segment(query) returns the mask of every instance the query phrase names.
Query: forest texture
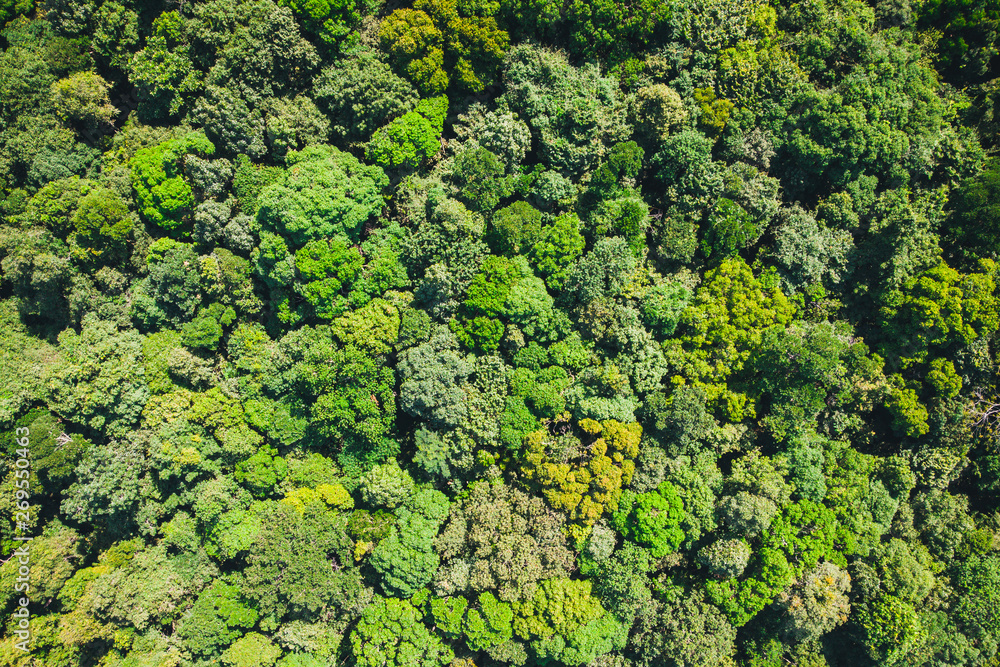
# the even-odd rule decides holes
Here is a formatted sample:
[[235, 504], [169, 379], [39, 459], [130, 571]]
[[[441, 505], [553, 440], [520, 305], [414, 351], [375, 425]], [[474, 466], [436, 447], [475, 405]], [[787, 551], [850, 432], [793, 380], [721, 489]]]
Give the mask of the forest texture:
[[1000, 665], [1000, 389], [997, 376], [1000, 323], [1000, 162], [994, 159], [1000, 127], [1000, 3], [962, 0], [413, 0], [0, 0], [0, 665], [15, 667], [986, 667]]

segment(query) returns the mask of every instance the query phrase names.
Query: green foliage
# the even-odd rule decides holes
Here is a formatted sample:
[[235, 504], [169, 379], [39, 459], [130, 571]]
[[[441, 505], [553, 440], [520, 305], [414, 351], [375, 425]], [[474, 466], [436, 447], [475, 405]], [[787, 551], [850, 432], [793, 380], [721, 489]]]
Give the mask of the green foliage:
[[413, 171], [424, 165], [440, 151], [440, 136], [448, 103], [447, 97], [442, 96], [421, 101], [412, 112], [407, 113], [376, 132], [369, 142], [366, 154], [367, 158], [387, 170]]
[[563, 288], [567, 297], [582, 305], [604, 298], [614, 298], [622, 295], [633, 278], [637, 263], [625, 239], [615, 237], [598, 241], [592, 250], [575, 263], [568, 274]]
[[[272, 0], [169, 2], [0, 0], [0, 612], [16, 613], [19, 594], [30, 596], [30, 652], [19, 649], [17, 617], [0, 629], [0, 664], [21, 667], [311, 667], [353, 665], [684, 667], [994, 665], [1000, 652], [998, 565], [997, 331], [998, 161], [992, 159], [1000, 114], [997, 0], [792, 3], [616, 0]], [[29, 591], [18, 591], [20, 546], [31, 547]]]
[[526, 437], [524, 461], [522, 467], [526, 479], [539, 487], [548, 502], [556, 509], [566, 512], [573, 523], [572, 534], [582, 536], [589, 527], [606, 512], [615, 513], [622, 498], [622, 487], [630, 482], [635, 469], [634, 459], [637, 454], [642, 431], [638, 423], [624, 424], [611, 420], [600, 423], [590, 419], [580, 420], [579, 426], [587, 440], [591, 440], [586, 453], [579, 452], [574, 456], [560, 455], [559, 450], [573, 443], [552, 439], [544, 430], [535, 432]]
[[847, 620], [850, 607], [848, 596], [851, 584], [851, 577], [833, 563], [824, 562], [806, 574], [804, 578], [778, 596], [775, 605], [784, 612], [783, 624], [786, 635], [794, 641], [810, 641], [826, 633]]
[[6, 0], [0, 7], [0, 23], [5, 24], [18, 15], [24, 15], [30, 13], [34, 4], [31, 0]]
[[494, 82], [501, 61], [509, 42], [507, 33], [499, 29], [494, 18], [476, 11], [471, 3], [459, 3], [447, 0], [422, 0], [415, 4], [413, 9], [397, 9], [382, 23], [379, 34], [383, 50], [388, 53], [396, 68], [410, 79], [425, 96], [439, 95], [451, 86], [461, 91], [479, 93]]
[[222, 651], [241, 636], [242, 631], [253, 627], [257, 623], [258, 615], [254, 609], [241, 602], [239, 587], [217, 581], [201, 592], [193, 606], [183, 616], [178, 626], [177, 633], [190, 651], [199, 656], [210, 657], [218, 656]]
[[302, 361], [295, 366], [294, 372], [315, 399], [311, 406], [311, 416], [321, 433], [340, 446], [339, 462], [357, 475], [360, 471], [397, 453], [398, 445], [391, 437], [395, 423], [396, 405], [393, 389], [395, 382], [394, 373], [377, 359], [353, 346], [340, 348], [334, 344], [328, 329], [318, 329]]
[[452, 326], [458, 340], [467, 347], [491, 352], [497, 349], [503, 332], [503, 325], [494, 319], [505, 313], [505, 304], [513, 286], [522, 276], [522, 269], [517, 263], [506, 258], [490, 256], [484, 261], [479, 272], [473, 279], [467, 291], [467, 297], [463, 305], [461, 316]]
[[708, 569], [710, 574], [721, 579], [733, 578], [742, 575], [750, 559], [751, 551], [746, 542], [742, 540], [727, 539], [716, 541], [708, 545], [699, 552], [699, 559]]
[[330, 146], [314, 146], [298, 151], [289, 151], [286, 160], [289, 166], [277, 180], [261, 190], [258, 199], [257, 218], [263, 227], [282, 235], [296, 247], [311, 241], [342, 235], [356, 241], [364, 224], [380, 212], [384, 202], [382, 191], [389, 182], [379, 167], [364, 165], [351, 155]]
[[705, 281], [698, 289], [692, 301], [681, 316], [679, 344], [671, 342], [667, 348], [668, 360], [681, 345], [689, 351], [680, 361], [680, 371], [697, 385], [704, 386], [709, 402], [731, 421], [738, 421], [754, 413], [754, 407], [746, 395], [734, 391], [722, 384], [729, 375], [740, 371], [760, 342], [764, 331], [773, 324], [789, 324], [795, 309], [778, 287], [770, 287], [754, 276], [743, 259], [725, 259], [718, 267], [707, 272]]
[[361, 492], [365, 502], [372, 506], [393, 509], [408, 501], [414, 492], [414, 482], [411, 476], [399, 467], [395, 460], [391, 459], [387, 463], [375, 466], [362, 478]]
[[470, 609], [467, 614], [464, 629], [470, 648], [477, 651], [485, 650], [511, 640], [513, 634], [513, 628], [512, 623], [514, 615], [510, 605], [499, 601], [490, 592], [483, 592], [478, 597], [478, 608]]
[[237, 464], [233, 476], [235, 480], [243, 485], [256, 497], [265, 498], [273, 493], [279, 482], [283, 480], [287, 473], [287, 465], [284, 459], [277, 455], [277, 450], [272, 447], [265, 445], [249, 458]]
[[136, 422], [150, 394], [144, 380], [141, 337], [133, 331], [119, 332], [113, 324], [91, 316], [85, 320], [80, 334], [68, 329], [59, 336], [60, 361], [50, 371], [46, 384], [48, 388], [50, 405], [55, 412], [87, 427], [121, 437]]
[[645, 294], [642, 300], [642, 311], [644, 322], [649, 329], [658, 337], [665, 338], [672, 336], [675, 331], [681, 315], [691, 296], [689, 290], [681, 284], [667, 282], [651, 287]]
[[1000, 325], [1000, 318], [997, 313], [995, 266], [991, 260], [983, 260], [977, 264], [975, 272], [963, 275], [943, 262], [906, 282], [900, 290], [893, 290], [886, 294], [880, 313], [886, 334], [895, 338], [893, 349], [885, 348], [885, 355], [894, 367], [905, 369], [927, 361], [930, 352], [969, 344], [975, 337], [992, 335]]
[[189, 235], [190, 217], [194, 204], [194, 197], [191, 187], [183, 178], [183, 162], [186, 155], [208, 156], [214, 153], [215, 148], [202, 133], [191, 133], [180, 138], [171, 140], [153, 147], [139, 149], [128, 163], [132, 173], [131, 183], [135, 192], [140, 213], [145, 220], [175, 235]]
[[492, 247], [500, 254], [504, 255], [525, 254], [530, 249], [541, 234], [541, 213], [527, 202], [518, 201], [496, 212], [491, 221], [491, 229], [489, 235]]
[[731, 257], [750, 245], [757, 239], [759, 233], [749, 213], [738, 204], [724, 197], [718, 200], [709, 217], [709, 226], [701, 245], [702, 253], [709, 258], [722, 258]]
[[544, 580], [536, 589], [533, 596], [514, 603], [515, 616], [513, 622], [514, 633], [526, 640], [538, 637], [547, 637], [555, 634], [568, 635], [585, 624], [597, 619], [606, 613], [599, 600], [591, 595], [591, 585], [589, 581], [579, 581], [561, 578]]
[[870, 657], [882, 664], [891, 665], [898, 664], [905, 655], [924, 639], [919, 617], [911, 605], [891, 595], [883, 594], [873, 602], [869, 608], [861, 610], [857, 622], [864, 635], [866, 648]]
[[704, 595], [696, 590], [683, 595], [677, 590], [670, 590], [667, 595], [664, 606], [656, 615], [642, 618], [633, 641], [643, 658], [639, 663], [643, 665], [663, 664], [672, 665], [717, 665], [730, 663], [735, 650], [736, 631], [714, 605], [707, 601]]
[[[651, 560], [647, 551], [627, 542], [597, 566], [594, 579], [596, 587], [595, 591], [608, 611], [627, 624], [636, 618], [650, 613], [654, 607], [651, 591], [646, 578], [647, 573], [651, 568]], [[595, 534], [599, 534], [596, 527], [589, 540], [590, 552], [594, 552]], [[609, 546], [614, 547], [613, 541]]]
[[70, 222], [76, 231], [74, 254], [82, 261], [106, 261], [116, 259], [124, 255], [125, 242], [133, 228], [133, 220], [129, 212], [127, 204], [119, 195], [107, 189], [97, 188], [80, 199], [78, 207]]
[[988, 76], [988, 67], [997, 54], [997, 22], [1000, 18], [1000, 9], [992, 2], [973, 5], [945, 0], [937, 0], [921, 6], [919, 13], [920, 23], [924, 26], [932, 26], [941, 32], [937, 45], [937, 55], [945, 73], [959, 81], [979, 81]]
[[291, 8], [307, 30], [319, 36], [323, 42], [334, 45], [345, 39], [353, 29], [357, 27], [365, 10], [369, 8], [367, 4], [356, 2], [332, 2], [328, 0], [317, 2], [303, 2], [299, 0], [282, 0], [281, 5]]
[[350, 140], [366, 140], [379, 128], [412, 109], [417, 104], [417, 93], [407, 81], [395, 75], [389, 65], [381, 61], [378, 52], [360, 49], [346, 54], [321, 72], [316, 82], [314, 96], [318, 105], [331, 119], [332, 129], [335, 134]]
[[407, 598], [431, 581], [440, 564], [440, 558], [433, 548], [433, 540], [448, 511], [448, 501], [440, 491], [419, 491], [414, 497], [412, 508], [404, 506], [396, 509], [397, 525], [386, 539], [382, 540], [375, 548], [370, 559], [371, 565], [380, 576], [383, 590], [390, 595]]
[[729, 100], [717, 98], [715, 91], [709, 88], [694, 89], [694, 98], [700, 108], [699, 122], [710, 134], [717, 134], [722, 132], [728, 122], [735, 105]]
[[655, 492], [646, 493], [630, 499], [632, 503], [624, 502], [613, 518], [613, 524], [620, 533], [638, 543], [650, 548], [650, 552], [656, 559], [675, 551], [685, 538], [680, 526], [684, 513], [683, 503], [674, 486], [669, 482], [662, 482]]
[[976, 638], [980, 643], [984, 655], [996, 654], [1000, 636], [1000, 621], [997, 617], [996, 604], [999, 591], [995, 555], [972, 557], [960, 567], [957, 579], [962, 595], [957, 605], [956, 614], [959, 625], [968, 636]]
[[[435, 547], [444, 560], [433, 585], [443, 594], [454, 594], [469, 589], [482, 592], [495, 591], [500, 600], [511, 602], [533, 592], [539, 580], [567, 575], [573, 565], [573, 555], [566, 542], [564, 516], [547, 507], [542, 500], [499, 482], [480, 481], [471, 485], [467, 496], [452, 506], [450, 517], [435, 541]], [[482, 632], [506, 632], [498, 623], [507, 613], [505, 604], [491, 610], [481, 605], [484, 625]], [[468, 620], [470, 625], [477, 616], [470, 610]]]
[[505, 168], [493, 153], [482, 147], [466, 149], [457, 156], [453, 167], [452, 180], [459, 189], [458, 198], [472, 210], [488, 212], [496, 209], [501, 199], [510, 194], [509, 183], [504, 176]]
[[408, 601], [392, 598], [379, 598], [366, 609], [350, 637], [353, 656], [357, 664], [372, 667], [386, 666], [399, 667], [407, 666], [426, 667], [444, 666], [452, 660], [454, 654], [437, 636], [431, 633], [421, 621], [418, 611]]
[[[354, 605], [353, 596], [360, 594], [357, 584], [351, 584], [352, 571], [339, 571], [331, 563], [351, 563], [351, 542], [345, 533], [346, 520], [328, 509], [324, 503], [307, 504], [301, 514], [293, 503], [266, 501], [252, 505], [241, 522], [231, 528], [244, 533], [242, 548], [233, 551], [245, 551], [246, 565], [243, 569], [241, 587], [243, 594], [259, 612], [262, 618], [277, 622], [289, 615], [304, 620], [320, 618], [327, 613], [336, 613], [341, 607]], [[229, 541], [237, 535], [226, 536]]]
[[[504, 97], [510, 107], [521, 113], [531, 129], [533, 139], [537, 144], [541, 159], [552, 168], [573, 175], [578, 175], [596, 166], [605, 156], [610, 145], [625, 138], [626, 130], [617, 83], [611, 79], [602, 77], [596, 64], [575, 68], [560, 54], [524, 44], [512, 48], [507, 57], [505, 67], [507, 90]], [[564, 113], [563, 109], [576, 109], [575, 113]]]
[[143, 115], [149, 118], [161, 118], [178, 114], [187, 102], [186, 98], [199, 89], [202, 83], [201, 71], [194, 69], [190, 56], [190, 46], [185, 38], [183, 20], [177, 12], [171, 11], [159, 15], [153, 23], [151, 35], [144, 49], [133, 55], [128, 64], [130, 79], [137, 83], [137, 92], [143, 107]]
[[258, 633], [252, 632], [243, 636], [229, 647], [221, 656], [222, 663], [228, 667], [272, 667], [281, 655], [281, 650], [268, 638]]
[[674, 129], [686, 120], [688, 114], [678, 93], [664, 84], [653, 84], [640, 88], [635, 94], [630, 111], [631, 120], [635, 128], [637, 137], [654, 145], [667, 136]]
[[300, 290], [304, 297], [314, 308], [317, 316], [323, 319], [332, 319], [344, 313], [347, 306], [347, 299], [343, 292], [345, 287], [355, 280], [362, 267], [363, 260], [357, 249], [351, 246], [343, 236], [336, 236], [332, 240], [320, 239], [309, 241], [295, 253], [295, 266], [302, 284]]
[[568, 213], [558, 217], [550, 224], [543, 227], [536, 242], [532, 245], [528, 255], [535, 268], [545, 279], [548, 286], [553, 289], [561, 288], [567, 276], [567, 268], [583, 253], [585, 241], [580, 229], [580, 222], [576, 214]]
[[67, 78], [59, 80], [52, 85], [52, 101], [57, 114], [63, 119], [76, 123], [90, 130], [97, 130], [101, 125], [109, 124], [117, 113], [117, 109], [111, 105], [108, 94], [109, 83], [93, 72], [78, 72]]

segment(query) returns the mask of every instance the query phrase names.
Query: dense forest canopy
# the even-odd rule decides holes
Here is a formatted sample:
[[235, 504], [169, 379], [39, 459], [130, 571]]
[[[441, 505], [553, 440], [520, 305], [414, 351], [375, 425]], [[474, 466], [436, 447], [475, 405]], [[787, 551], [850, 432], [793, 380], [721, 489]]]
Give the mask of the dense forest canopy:
[[[59, 667], [915, 667], [1000, 665], [1000, 160], [1000, 1], [988, 0], [402, 0], [0, 0], [0, 665]], [[18, 587], [29, 560], [30, 588]]]

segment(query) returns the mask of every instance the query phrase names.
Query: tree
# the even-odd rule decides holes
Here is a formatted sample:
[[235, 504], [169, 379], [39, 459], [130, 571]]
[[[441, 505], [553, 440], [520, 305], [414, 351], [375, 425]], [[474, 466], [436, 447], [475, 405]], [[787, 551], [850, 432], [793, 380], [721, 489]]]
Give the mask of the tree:
[[264, 228], [282, 235], [296, 247], [304, 245], [307, 241], [343, 235], [356, 242], [365, 223], [381, 211], [384, 202], [382, 191], [389, 182], [379, 167], [364, 165], [351, 155], [330, 146], [312, 146], [299, 151], [290, 151], [287, 156], [288, 169], [272, 184], [262, 189], [259, 196], [257, 217]]
[[719, 512], [722, 523], [730, 529], [734, 534], [749, 537], [754, 537], [768, 528], [778, 510], [776, 504], [770, 499], [765, 497], [753, 495], [741, 490], [735, 495], [722, 497], [719, 502]]
[[699, 552], [699, 559], [708, 569], [711, 575], [722, 579], [737, 577], [743, 574], [751, 555], [751, 551], [745, 540], [735, 539], [728, 539], [714, 541]]
[[319, 2], [302, 2], [298, 0], [286, 0], [281, 3], [291, 8], [297, 16], [303, 23], [306, 30], [319, 36], [323, 42], [335, 46], [345, 39], [359, 24], [363, 14], [371, 8], [367, 3], [353, 2], [340, 3], [327, 0]]
[[849, 273], [848, 264], [848, 254], [853, 245], [848, 230], [832, 229], [818, 221], [813, 215], [798, 207], [778, 213], [779, 227], [775, 234], [774, 258], [782, 268], [782, 278], [790, 286], [800, 289], [817, 283], [838, 285]]
[[393, 390], [395, 379], [393, 370], [382, 364], [378, 359], [353, 346], [341, 348], [334, 343], [329, 329], [320, 329], [315, 331], [311, 344], [302, 361], [295, 366], [294, 372], [310, 397], [316, 398], [310, 408], [312, 418], [320, 432], [340, 446], [339, 460], [341, 465], [352, 470], [355, 474], [398, 453], [398, 443], [392, 438], [396, 414], [396, 402]]
[[123, 436], [137, 420], [150, 395], [144, 380], [141, 337], [133, 331], [119, 332], [113, 324], [88, 315], [79, 334], [71, 330], [64, 331], [59, 337], [61, 361], [56, 368], [51, 369], [48, 381], [50, 407], [57, 413], [72, 421], [114, 436]]
[[404, 172], [413, 171], [424, 165], [440, 151], [440, 138], [449, 100], [442, 96], [421, 101], [412, 112], [408, 112], [377, 131], [370, 139], [366, 153], [367, 158], [386, 170], [393, 171], [399, 170]]
[[213, 144], [230, 154], [244, 154], [254, 159], [261, 159], [267, 152], [265, 141], [265, 122], [262, 114], [262, 110], [251, 105], [237, 91], [225, 86], [209, 85], [194, 105], [191, 114], [194, 120], [202, 126]]
[[[743, 259], [725, 259], [718, 267], [707, 272], [705, 282], [700, 286], [688, 308], [683, 312], [679, 326], [681, 344], [690, 349], [690, 356], [678, 361], [684, 373], [698, 384], [704, 383], [708, 399], [732, 421], [740, 421], [752, 408], [746, 397], [720, 384], [731, 374], [739, 372], [760, 342], [764, 330], [775, 324], [788, 324], [795, 310], [778, 287], [769, 287], [753, 276]], [[669, 361], [672, 356], [676, 343], [670, 343], [666, 353]]]
[[33, 1], [29, 0], [6, 0], [0, 7], [0, 23], [5, 24], [16, 16], [30, 13], [33, 6]]
[[824, 562], [809, 572], [791, 588], [781, 593], [775, 601], [775, 606], [782, 615], [782, 625], [787, 636], [794, 641], [801, 642], [814, 640], [846, 621], [850, 611], [848, 595], [851, 584], [850, 576], [833, 563]]
[[91, 42], [100, 59], [118, 70], [127, 71], [130, 57], [139, 45], [138, 16], [136, 12], [113, 0], [101, 4], [93, 16], [94, 30]]
[[181, 16], [175, 11], [162, 13], [153, 23], [153, 29], [144, 49], [132, 55], [128, 62], [129, 78], [136, 85], [143, 116], [148, 119], [165, 118], [179, 114], [186, 104], [189, 97], [199, 89], [202, 83], [203, 73], [194, 67], [190, 54], [191, 48]]
[[540, 584], [531, 598], [515, 603], [513, 626], [515, 633], [524, 639], [531, 640], [531, 646], [540, 657], [557, 660], [572, 665], [586, 664], [601, 655], [623, 647], [627, 636], [627, 628], [605, 612], [598, 600], [592, 596], [590, 582], [565, 579], [549, 579]]
[[503, 255], [527, 254], [541, 233], [541, 213], [527, 202], [517, 201], [498, 211], [492, 216], [490, 223], [490, 231], [488, 235], [493, 250]]
[[451, 86], [463, 91], [478, 93], [493, 83], [509, 40], [506, 32], [498, 28], [493, 16], [475, 15], [481, 12], [468, 12], [476, 5], [463, 5], [447, 0], [422, 0], [415, 4], [413, 9], [397, 9], [383, 22], [379, 34], [383, 49], [388, 53], [396, 68], [408, 77], [426, 97], [442, 93]]
[[676, 551], [685, 537], [680, 527], [684, 514], [683, 504], [675, 488], [670, 482], [664, 481], [655, 491], [635, 496], [625, 496], [630, 501], [622, 504], [613, 519], [613, 526], [623, 535], [642, 545], [649, 547], [653, 557], [659, 558]]
[[924, 638], [919, 617], [911, 605], [891, 595], [882, 594], [869, 607], [862, 609], [858, 615], [857, 622], [865, 636], [865, 643], [869, 656], [882, 664], [890, 665], [897, 664]]
[[567, 270], [583, 252], [585, 245], [585, 240], [580, 230], [580, 221], [576, 214], [568, 213], [558, 217], [550, 224], [543, 227], [539, 235], [538, 241], [532, 245], [528, 256], [535, 268], [545, 279], [548, 286], [553, 289], [561, 289], [568, 275]]
[[[647, 577], [648, 572], [651, 568], [651, 561], [648, 551], [626, 541], [622, 546], [602, 562], [596, 565], [593, 579], [596, 593], [600, 598], [604, 607], [627, 625], [631, 625], [634, 620], [652, 613], [655, 607]], [[595, 530], [591, 535], [590, 542], [594, 541]]]
[[136, 309], [143, 307], [149, 308], [147, 317], [154, 321], [161, 318], [177, 323], [188, 321], [193, 317], [200, 302], [201, 279], [195, 268], [200, 263], [197, 255], [191, 245], [166, 239], [162, 239], [150, 246], [150, 253], [147, 259], [149, 267], [148, 290], [154, 303], [148, 306], [140, 301]]
[[467, 347], [491, 352], [497, 349], [504, 328], [495, 318], [504, 313], [504, 305], [515, 283], [522, 278], [522, 270], [517, 263], [506, 258], [489, 256], [485, 259], [478, 274], [474, 277], [468, 288], [467, 297], [460, 312], [460, 318], [453, 321], [452, 328], [460, 342]]
[[145, 220], [176, 235], [189, 235], [189, 217], [195, 204], [191, 186], [183, 178], [183, 160], [186, 155], [192, 154], [204, 157], [214, 153], [215, 148], [202, 133], [191, 133], [182, 137], [168, 141], [153, 147], [139, 149], [129, 162], [132, 173], [132, 186], [135, 191], [140, 213]]
[[21, 230], [16, 228], [6, 227], [0, 237], [4, 255], [0, 263], [3, 273], [3, 281], [14, 294], [17, 309], [27, 321], [62, 329], [70, 317], [67, 294], [72, 274], [68, 248], [50, 233], [42, 229]]
[[637, 262], [625, 239], [618, 237], [599, 240], [592, 250], [575, 263], [568, 274], [563, 288], [565, 297], [575, 303], [584, 305], [602, 298], [615, 298], [623, 293], [637, 267]]
[[655, 146], [686, 120], [687, 112], [678, 93], [664, 84], [653, 84], [639, 88], [631, 102], [630, 119], [634, 127], [637, 138], [651, 146]]
[[435, 547], [443, 561], [433, 586], [442, 594], [456, 594], [468, 589], [483, 592], [495, 591], [500, 600], [511, 602], [524, 595], [530, 595], [539, 580], [567, 575], [572, 566], [573, 558], [561, 531], [566, 521], [561, 515], [545, 506], [542, 500], [499, 482], [478, 481], [469, 486], [469, 495], [452, 506], [449, 518], [435, 541]]
[[366, 609], [350, 637], [352, 653], [357, 664], [367, 667], [393, 666], [442, 667], [452, 660], [453, 652], [421, 622], [418, 610], [406, 601], [393, 598], [379, 598]]
[[77, 611], [92, 615], [97, 620], [116, 625], [133, 627], [141, 631], [160, 625], [173, 623], [179, 619], [182, 610], [192, 603], [199, 593], [219, 572], [203, 552], [170, 554], [165, 544], [138, 550], [119, 567], [107, 569], [96, 578], [77, 607]]
[[[627, 131], [616, 82], [601, 76], [597, 66], [572, 67], [560, 54], [524, 44], [514, 47], [507, 56], [504, 75], [508, 87], [504, 97], [511, 108], [518, 110], [531, 129], [533, 138], [538, 144], [541, 159], [552, 168], [576, 176], [594, 168], [605, 156], [610, 145], [624, 138]], [[575, 107], [577, 111], [570, 115], [559, 111]]]
[[459, 115], [459, 121], [452, 127], [460, 140], [470, 145], [474, 142], [497, 156], [509, 174], [522, 163], [531, 147], [531, 139], [530, 130], [525, 122], [512, 112], [501, 110], [489, 110], [481, 103], [473, 103], [467, 113]]
[[372, 506], [393, 509], [410, 500], [415, 488], [413, 479], [406, 471], [402, 470], [394, 459], [390, 459], [387, 463], [374, 466], [362, 479], [361, 492], [365, 502]]
[[111, 103], [108, 96], [109, 84], [97, 74], [90, 72], [79, 72], [67, 78], [59, 80], [52, 85], [52, 100], [57, 113], [61, 118], [79, 124], [86, 130], [92, 132], [112, 122], [118, 111]]
[[892, 368], [905, 369], [925, 361], [931, 350], [966, 345], [978, 336], [989, 335], [998, 327], [996, 297], [995, 266], [989, 259], [978, 262], [975, 272], [963, 275], [943, 262], [906, 282], [900, 290], [892, 290], [885, 296], [880, 313], [884, 330], [897, 340], [894, 349], [885, 351]]
[[450, 83], [448, 75], [444, 70], [443, 35], [426, 13], [415, 9], [401, 9], [393, 12], [380, 28], [380, 38], [386, 51], [392, 55], [397, 69], [401, 69], [424, 95], [433, 95], [443, 93]]
[[755, 242], [760, 234], [748, 212], [737, 203], [725, 197], [721, 197], [717, 200], [713, 209], [709, 215], [709, 225], [701, 244], [702, 253], [709, 258], [732, 257]]
[[380, 582], [386, 594], [404, 598], [408, 598], [431, 581], [440, 564], [440, 558], [433, 548], [433, 542], [440, 526], [447, 515], [449, 502], [442, 492], [431, 490], [419, 491], [413, 498], [412, 507], [403, 506], [396, 508], [397, 524], [388, 537], [377, 544], [369, 561], [380, 577]]
[[316, 239], [308, 242], [295, 253], [295, 267], [302, 283], [299, 287], [299, 291], [312, 306], [317, 316], [322, 319], [333, 319], [343, 314], [347, 307], [346, 289], [354, 280], [362, 268], [363, 260], [357, 249], [349, 246], [349, 241], [342, 236], [337, 236], [329, 241], [325, 239]]
[[642, 617], [633, 641], [638, 654], [637, 664], [645, 666], [664, 664], [673, 666], [692, 665], [707, 667], [726, 664], [735, 651], [736, 631], [719, 611], [707, 601], [702, 593], [696, 589], [686, 594], [676, 590], [671, 591], [664, 606], [654, 615]]
[[997, 56], [998, 23], [1000, 19], [1000, 7], [991, 2], [973, 6], [946, 0], [940, 0], [921, 8], [919, 13], [921, 26], [935, 26], [942, 31], [937, 47], [937, 55], [943, 70], [955, 80], [966, 82], [980, 81], [987, 76], [988, 68]]
[[984, 656], [995, 655], [1000, 643], [1000, 618], [998, 618], [996, 604], [1000, 590], [996, 568], [997, 562], [996, 555], [984, 555], [973, 557], [961, 565], [958, 572], [957, 582], [962, 594], [957, 605], [956, 613], [957, 619], [964, 632], [977, 643]]
[[252, 632], [240, 638], [222, 653], [221, 658], [222, 663], [228, 667], [272, 667], [281, 655], [281, 650], [268, 638], [258, 633]]
[[134, 222], [125, 201], [116, 193], [104, 188], [96, 188], [80, 199], [78, 208], [72, 219], [72, 224], [76, 232], [74, 253], [84, 262], [99, 261], [120, 258], [124, 253], [126, 240], [132, 230]]
[[478, 608], [469, 609], [465, 621], [464, 630], [469, 647], [477, 651], [487, 650], [511, 640], [513, 633], [512, 623], [513, 617], [513, 612], [510, 605], [499, 601], [489, 592], [483, 592], [478, 597]]
[[197, 655], [210, 658], [218, 656], [224, 648], [239, 638], [242, 631], [252, 628], [259, 618], [256, 611], [241, 601], [239, 587], [221, 581], [217, 581], [201, 592], [194, 604], [179, 621], [177, 632], [188, 649]]
[[333, 132], [338, 136], [351, 141], [367, 141], [376, 130], [414, 108], [418, 100], [416, 90], [404, 79], [394, 74], [391, 68], [381, 60], [379, 52], [360, 49], [351, 51], [324, 69], [317, 78], [314, 89], [314, 97], [319, 108], [330, 117]]
[[264, 105], [266, 138], [273, 154], [283, 158], [289, 150], [298, 150], [307, 146], [325, 143], [330, 133], [330, 123], [310, 98], [301, 94], [293, 98], [288, 97], [273, 99]]
[[438, 424], [455, 426], [461, 422], [466, 395], [461, 384], [471, 376], [474, 368], [468, 359], [457, 351], [458, 342], [451, 333], [444, 329], [433, 335], [430, 341], [404, 351], [400, 356], [398, 368], [400, 373], [400, 407], [409, 414]]
[[308, 620], [321, 618], [353, 603], [352, 596], [362, 593], [350, 583], [355, 574], [344, 568], [353, 561], [351, 540], [346, 535], [346, 518], [332, 511], [322, 502], [305, 504], [301, 515], [293, 503], [266, 501], [252, 507], [253, 520], [243, 549], [247, 552], [240, 587], [244, 595], [259, 611], [262, 618], [270, 618], [275, 625], [287, 616]]
[[618, 511], [622, 493], [622, 487], [630, 482], [635, 469], [634, 459], [638, 453], [641, 428], [637, 423], [623, 424], [613, 420], [598, 422], [591, 419], [584, 419], [579, 422], [582, 437], [591, 442], [583, 452], [579, 439], [571, 438], [554, 438], [544, 430], [534, 432], [526, 438], [524, 460], [522, 467], [526, 480], [538, 487], [553, 508], [566, 512], [573, 525], [570, 530], [572, 536], [583, 537], [594, 522], [606, 512], [613, 513]]
[[509, 195], [508, 182], [504, 176], [505, 168], [494, 154], [485, 148], [479, 147], [462, 151], [455, 159], [452, 174], [452, 181], [459, 190], [457, 198], [473, 210], [491, 213], [497, 207], [501, 199]]

